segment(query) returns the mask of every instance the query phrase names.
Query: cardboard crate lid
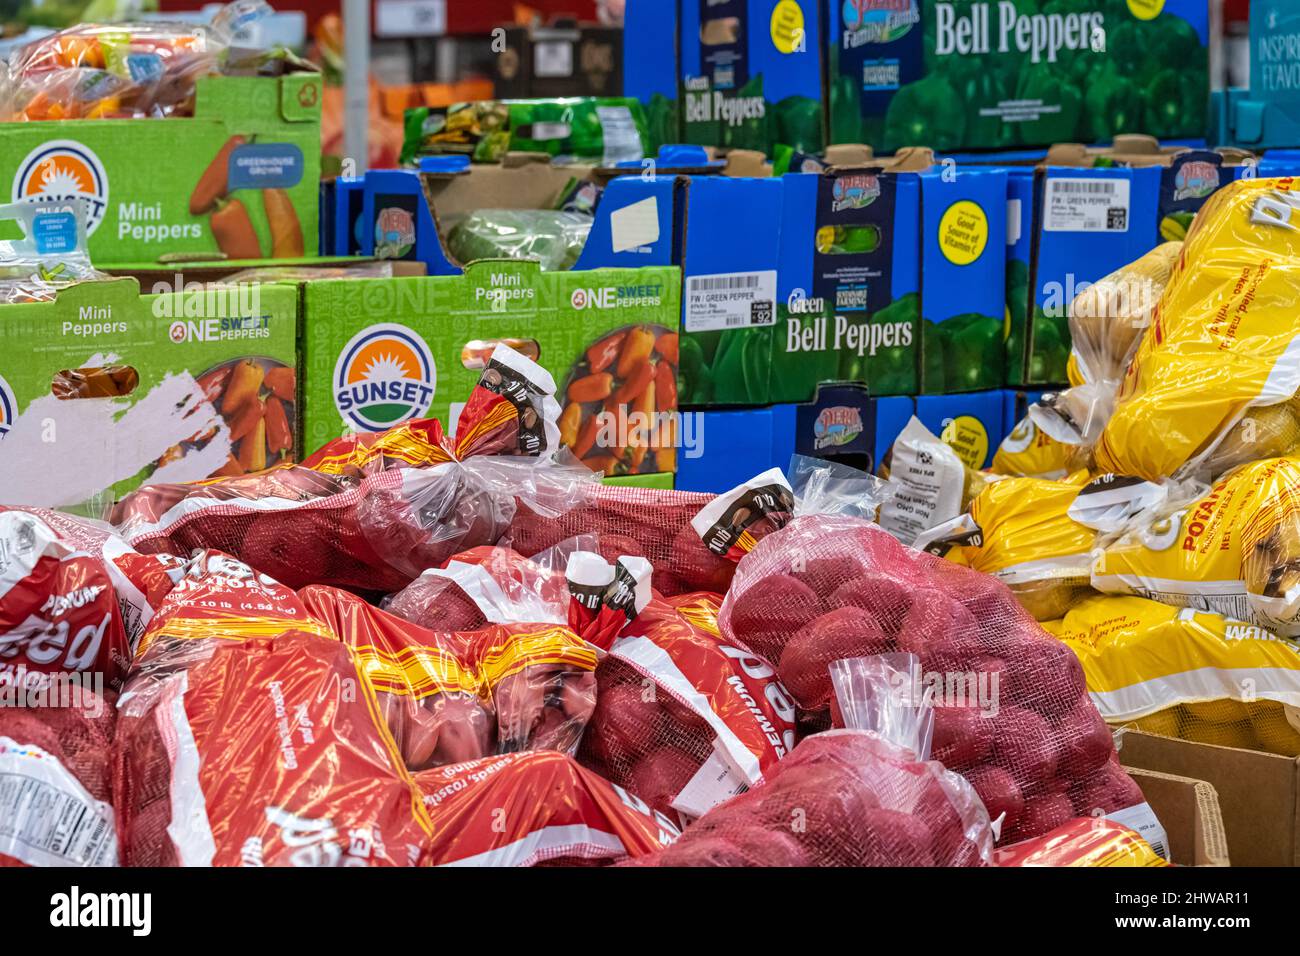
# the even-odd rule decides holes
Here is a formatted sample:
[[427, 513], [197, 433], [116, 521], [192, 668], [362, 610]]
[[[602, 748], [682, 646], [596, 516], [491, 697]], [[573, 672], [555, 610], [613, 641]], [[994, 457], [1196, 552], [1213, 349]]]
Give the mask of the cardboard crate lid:
[[1206, 781], [1218, 792], [1225, 833], [1232, 849], [1234, 866], [1300, 866], [1300, 849], [1297, 845], [1297, 834], [1300, 830], [1300, 804], [1296, 798], [1300, 788], [1300, 760], [1256, 751], [1198, 743], [1128, 730], [1118, 739], [1120, 760], [1127, 769], [1139, 768]]
[[1213, 786], [1205, 781], [1157, 771], [1132, 768], [1129, 772], [1140, 787], [1167, 834], [1172, 862], [1179, 865], [1204, 866], [1229, 866], [1229, 851], [1217, 792]]

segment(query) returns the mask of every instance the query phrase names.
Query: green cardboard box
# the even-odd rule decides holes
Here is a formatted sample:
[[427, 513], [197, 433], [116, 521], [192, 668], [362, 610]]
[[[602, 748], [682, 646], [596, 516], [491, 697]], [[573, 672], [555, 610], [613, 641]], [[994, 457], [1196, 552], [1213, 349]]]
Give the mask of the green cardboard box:
[[69, 508], [94, 515], [140, 483], [201, 480], [215, 474], [249, 471], [295, 457], [300, 452], [296, 387], [298, 294], [290, 285], [245, 285], [223, 290], [141, 295], [136, 280], [126, 278], [69, 285], [51, 301], [0, 305], [0, 479], [6, 503]]
[[[200, 77], [193, 118], [75, 120], [0, 124], [0, 184], [11, 184], [11, 202], [85, 198], [89, 207], [89, 250], [95, 265], [154, 264], [167, 259], [250, 259], [312, 255], [318, 252], [321, 76], [312, 72], [277, 77]], [[228, 196], [195, 213], [190, 212], [198, 185], [215, 160], [214, 179], [224, 179]], [[295, 246], [289, 212], [276, 212], [274, 218], [290, 239], [274, 248], [266, 205], [287, 198], [301, 237]], [[239, 205], [247, 212], [247, 224], [241, 221]], [[273, 196], [268, 190], [283, 190], [285, 197]], [[225, 245], [214, 235], [214, 220]]]
[[[667, 420], [648, 414], [676, 412], [677, 335], [682, 281], [678, 267], [610, 268], [571, 272], [542, 272], [534, 260], [482, 260], [466, 266], [464, 275], [318, 281], [303, 285], [305, 446], [314, 448], [349, 431], [379, 431], [415, 417], [436, 417], [453, 430], [461, 408], [496, 343], [505, 341], [539, 362], [554, 378], [561, 407], [561, 437], [591, 466], [610, 475], [640, 475], [675, 471], [671, 434], [660, 432], [664, 452], [628, 450], [628, 429], [636, 427], [633, 412], [645, 413], [644, 422]], [[652, 366], [649, 384], [637, 384], [641, 364]], [[640, 351], [623, 361], [629, 344], [640, 346]], [[598, 414], [604, 410], [623, 412], [604, 419]]]

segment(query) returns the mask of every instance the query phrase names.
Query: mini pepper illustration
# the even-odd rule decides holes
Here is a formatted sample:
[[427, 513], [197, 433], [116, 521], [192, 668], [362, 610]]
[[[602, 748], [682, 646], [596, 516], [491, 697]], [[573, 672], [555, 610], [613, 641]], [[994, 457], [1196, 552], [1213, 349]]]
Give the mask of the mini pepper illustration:
[[204, 170], [190, 197], [189, 208], [191, 215], [201, 215], [213, 209], [221, 199], [225, 198], [229, 190], [229, 164], [230, 156], [237, 147], [244, 145], [248, 141], [242, 136], [236, 135], [229, 138]]
[[263, 258], [259, 241], [246, 208], [239, 199], [231, 199], [219, 204], [216, 211], [212, 213], [209, 220], [213, 235], [221, 252], [229, 259], [237, 260]]

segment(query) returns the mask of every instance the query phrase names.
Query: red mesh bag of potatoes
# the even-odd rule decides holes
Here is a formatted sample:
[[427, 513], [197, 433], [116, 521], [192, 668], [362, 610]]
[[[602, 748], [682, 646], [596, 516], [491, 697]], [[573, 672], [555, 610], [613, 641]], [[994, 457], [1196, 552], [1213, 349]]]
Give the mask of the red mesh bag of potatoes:
[[520, 553], [530, 557], [577, 535], [594, 534], [599, 538], [598, 552], [609, 562], [623, 556], [643, 557], [653, 565], [653, 588], [665, 596], [695, 591], [726, 592], [735, 568], [734, 563], [708, 551], [690, 525], [693, 517], [714, 498], [708, 494], [606, 485], [595, 483], [571, 489], [571, 507], [539, 510], [537, 506], [521, 502], [503, 541]]
[[44, 688], [47, 693], [67, 694], [66, 698], [45, 697], [40, 705], [0, 707], [0, 866], [115, 866], [120, 862], [112, 798], [112, 751], [115, 711], [112, 692], [100, 694], [79, 684]]
[[830, 698], [829, 662], [842, 658], [906, 651], [918, 654], [935, 697], [934, 758], [969, 778], [995, 820], [1003, 813], [1001, 839], [1012, 842], [1046, 832], [1075, 816], [1099, 809], [1108, 814], [1142, 803], [1140, 791], [1115, 763], [1112, 735], [1089, 698], [1078, 657], [1040, 628], [1005, 586], [990, 577], [906, 548], [879, 527], [858, 518], [804, 514], [761, 541], [741, 562], [718, 619], [724, 636], [776, 662], [778, 675], [803, 710], [815, 715], [826, 714]]
[[757, 782], [795, 743], [795, 713], [792, 699], [776, 679], [773, 666], [746, 648], [721, 639], [715, 617], [722, 598], [706, 592], [651, 600], [615, 641], [597, 668], [597, 704], [578, 755], [585, 765], [644, 799], [653, 809], [674, 819], [694, 818]]
[[[829, 731], [806, 738], [755, 787], [711, 810], [687, 829], [679, 840], [660, 852], [624, 865], [686, 866], [983, 866], [992, 863], [993, 833], [989, 818], [969, 782], [926, 756], [927, 710], [892, 695], [878, 676], [874, 678], [881, 709], [848, 708], [850, 728]], [[877, 676], [886, 673], [868, 661], [841, 661], [845, 665], [867, 665]]]
[[680, 835], [674, 824], [633, 795], [579, 765], [572, 757], [555, 751], [536, 751], [495, 756], [421, 772], [415, 776], [435, 830], [429, 846], [429, 862], [435, 865], [521, 867], [540, 865], [596, 865], [647, 855], [671, 843]]
[[112, 521], [139, 551], [187, 556], [195, 549], [214, 549], [230, 554], [293, 588], [323, 584], [369, 591], [395, 592], [424, 571], [471, 545], [496, 543], [516, 513], [517, 499], [532, 500], [539, 514], [554, 515], [540, 499], [563, 506], [575, 484], [593, 480], [585, 469], [556, 467], [549, 461], [559, 443], [553, 380], [542, 368], [506, 346], [498, 346], [463, 410], [455, 440], [434, 420], [407, 421], [381, 433], [350, 434], [330, 442], [299, 464], [282, 464], [259, 473], [180, 484], [146, 486], [125, 497], [113, 510]]
[[177, 562], [137, 553], [106, 527], [53, 511], [0, 506], [0, 686], [28, 687], [54, 673], [100, 675], [109, 687], [120, 686], [136, 645], [162, 597], [171, 589]]

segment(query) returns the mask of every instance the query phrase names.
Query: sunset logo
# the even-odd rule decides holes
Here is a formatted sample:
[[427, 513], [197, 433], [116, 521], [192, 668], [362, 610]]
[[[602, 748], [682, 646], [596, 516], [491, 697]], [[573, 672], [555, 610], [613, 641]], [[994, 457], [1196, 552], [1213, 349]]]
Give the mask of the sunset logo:
[[334, 390], [336, 406], [343, 419], [358, 431], [377, 432], [426, 414], [436, 389], [436, 368], [430, 350], [422, 338], [407, 327], [397, 324], [372, 325], [355, 335], [339, 355], [334, 375]]
[[16, 416], [16, 399], [12, 390], [4, 378], [0, 376], [0, 440], [6, 435], [11, 428]]
[[70, 140], [56, 140], [47, 142], [32, 150], [19, 165], [12, 187], [12, 201], [40, 202], [63, 201], [79, 198], [85, 200], [88, 212], [87, 235], [92, 234], [103, 219], [109, 196], [108, 179], [103, 165], [95, 153], [81, 143]]

